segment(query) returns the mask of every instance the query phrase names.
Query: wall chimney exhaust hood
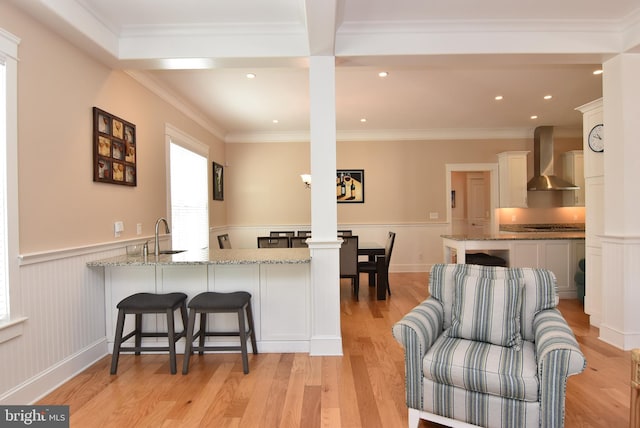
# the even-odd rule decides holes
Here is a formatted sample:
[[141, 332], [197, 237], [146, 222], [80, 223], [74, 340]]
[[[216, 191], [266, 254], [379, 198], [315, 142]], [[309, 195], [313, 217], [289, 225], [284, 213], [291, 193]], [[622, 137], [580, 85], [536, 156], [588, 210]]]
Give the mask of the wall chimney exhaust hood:
[[553, 132], [554, 128], [551, 126], [541, 126], [534, 129], [534, 176], [527, 184], [527, 190], [532, 191], [565, 190], [577, 190], [579, 187], [554, 175], [554, 147]]

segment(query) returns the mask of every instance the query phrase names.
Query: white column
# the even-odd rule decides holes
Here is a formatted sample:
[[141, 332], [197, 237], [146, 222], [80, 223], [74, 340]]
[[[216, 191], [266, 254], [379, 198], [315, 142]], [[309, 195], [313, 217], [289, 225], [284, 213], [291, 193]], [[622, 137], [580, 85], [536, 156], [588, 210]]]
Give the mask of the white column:
[[638, 184], [640, 180], [640, 129], [637, 124], [640, 113], [640, 82], [637, 78], [640, 74], [640, 54], [621, 54], [604, 63], [603, 101], [605, 147], [604, 154], [604, 234], [602, 238], [602, 321], [600, 327], [600, 339], [626, 350], [640, 346], [640, 269], [640, 199], [638, 195]]
[[340, 243], [337, 239], [337, 216], [335, 186], [336, 156], [335, 62], [335, 56], [311, 56], [310, 61], [310, 146], [312, 183], [311, 188], [311, 221], [312, 237], [309, 243], [312, 258], [311, 267], [311, 334], [310, 355], [342, 355], [342, 344], [340, 326], [339, 251]]

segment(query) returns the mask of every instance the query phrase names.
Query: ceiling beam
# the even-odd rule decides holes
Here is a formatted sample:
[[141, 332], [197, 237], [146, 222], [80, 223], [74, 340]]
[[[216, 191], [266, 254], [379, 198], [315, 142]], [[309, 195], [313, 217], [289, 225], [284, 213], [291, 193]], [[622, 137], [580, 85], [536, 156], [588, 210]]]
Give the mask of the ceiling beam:
[[331, 56], [335, 55], [335, 36], [337, 28], [337, 16], [338, 4], [342, 0], [305, 0], [305, 14], [310, 56]]

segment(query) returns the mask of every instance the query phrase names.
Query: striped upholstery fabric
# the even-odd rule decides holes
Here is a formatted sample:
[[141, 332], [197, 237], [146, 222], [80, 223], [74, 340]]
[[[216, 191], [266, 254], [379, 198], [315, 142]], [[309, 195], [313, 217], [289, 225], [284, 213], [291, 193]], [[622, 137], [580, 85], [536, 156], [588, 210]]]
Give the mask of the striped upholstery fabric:
[[[424, 395], [428, 398], [423, 409], [424, 411], [456, 420], [483, 427], [494, 428], [537, 428], [539, 422], [540, 406], [539, 402], [522, 401], [474, 392], [446, 385], [439, 384], [425, 379], [424, 384]], [[557, 428], [561, 425], [549, 425], [548, 428]]]
[[495, 395], [518, 400], [533, 401], [538, 401], [538, 382], [535, 349], [533, 343], [527, 341], [523, 343], [522, 349], [518, 351], [513, 348], [494, 345], [488, 343], [441, 336], [428, 351], [423, 360], [423, 373], [424, 377], [437, 383], [461, 388], [465, 390]]
[[452, 312], [452, 326], [444, 333], [451, 337], [491, 343], [495, 345], [520, 348], [522, 340], [520, 329], [520, 320], [522, 304], [522, 296], [523, 282], [522, 278], [496, 279], [465, 275], [458, 275], [455, 280], [454, 301]]
[[[567, 377], [582, 372], [586, 362], [573, 333], [556, 307], [558, 301], [555, 276], [546, 269], [489, 267], [473, 265], [435, 265], [431, 272], [429, 285], [430, 297], [410, 312], [393, 326], [392, 333], [405, 350], [406, 396], [411, 415], [417, 411], [421, 417], [428, 419], [430, 414], [487, 427], [535, 427], [552, 428], [562, 427], [564, 423], [565, 394]], [[451, 327], [456, 275], [467, 275], [492, 279], [521, 279], [524, 283], [521, 317], [521, 333], [524, 339], [521, 349], [450, 337], [442, 333]]]
[[521, 321], [521, 335], [524, 340], [534, 340], [533, 327], [533, 317], [542, 310], [556, 307], [558, 300], [556, 279], [554, 273], [546, 269], [526, 268], [508, 268], [489, 266], [454, 264], [437, 264], [432, 267], [429, 282], [429, 290], [431, 297], [443, 302], [444, 314], [444, 329], [451, 327], [451, 318], [454, 299], [455, 278], [459, 275], [467, 275], [485, 277], [494, 279], [511, 278], [523, 278], [525, 284], [522, 304]]

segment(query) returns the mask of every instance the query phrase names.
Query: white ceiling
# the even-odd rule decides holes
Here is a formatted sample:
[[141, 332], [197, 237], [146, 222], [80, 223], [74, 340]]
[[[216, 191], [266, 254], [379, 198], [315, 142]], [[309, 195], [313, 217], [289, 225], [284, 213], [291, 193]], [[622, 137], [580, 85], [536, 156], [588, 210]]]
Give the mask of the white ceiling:
[[[143, 83], [176, 102], [227, 141], [248, 141], [300, 139], [307, 135], [309, 123], [308, 55], [335, 55], [338, 136], [345, 139], [388, 138], [526, 136], [538, 125], [552, 125], [568, 129], [581, 129], [581, 116], [574, 108], [602, 96], [602, 77], [591, 74], [607, 59], [620, 52], [640, 52], [640, 0], [519, 0], [484, 0], [338, 0], [12, 0], [18, 5], [112, 66], [126, 70]], [[383, 70], [390, 73], [384, 80], [376, 74]], [[256, 79], [246, 79], [248, 71], [256, 74]], [[505, 97], [501, 102], [493, 100], [497, 94]], [[550, 93], [552, 100], [542, 99]]]

